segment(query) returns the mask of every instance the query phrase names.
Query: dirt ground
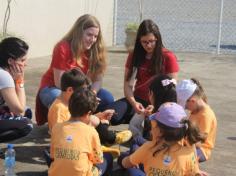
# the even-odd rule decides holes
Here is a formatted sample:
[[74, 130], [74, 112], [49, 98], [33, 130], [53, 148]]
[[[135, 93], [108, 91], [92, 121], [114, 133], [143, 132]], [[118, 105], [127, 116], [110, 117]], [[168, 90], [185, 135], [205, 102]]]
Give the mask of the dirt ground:
[[[195, 77], [201, 81], [207, 93], [209, 103], [215, 112], [217, 117], [218, 123], [216, 145], [214, 149], [210, 160], [200, 165], [201, 168], [206, 171], [215, 176], [228, 175], [236, 175], [236, 159], [235, 155], [236, 149], [236, 122], [235, 118], [236, 112], [235, 106], [236, 102], [236, 55], [223, 55], [217, 56], [212, 54], [198, 53], [176, 53], [180, 67], [179, 79]], [[24, 138], [17, 140], [11, 142], [15, 144], [16, 154], [16, 175], [33, 176], [47, 175], [47, 167], [42, 154], [43, 148], [49, 144], [49, 137], [47, 133], [47, 125], [38, 127], [36, 124], [31, 134]], [[109, 53], [109, 66], [104, 79], [104, 87], [111, 91], [116, 98], [119, 98], [123, 96], [123, 69], [127, 53], [119, 51], [115, 49], [111, 49]], [[50, 56], [37, 58], [30, 58], [28, 61], [28, 66], [26, 72], [26, 89], [28, 105], [34, 109], [35, 103], [35, 97], [42, 74], [47, 68], [50, 62]], [[3, 159], [0, 159], [0, 175], [3, 174]], [[127, 128], [127, 125], [122, 125], [112, 128], [117, 129]], [[6, 144], [2, 143], [0, 146], [5, 151]], [[124, 146], [122, 150], [126, 149]]]

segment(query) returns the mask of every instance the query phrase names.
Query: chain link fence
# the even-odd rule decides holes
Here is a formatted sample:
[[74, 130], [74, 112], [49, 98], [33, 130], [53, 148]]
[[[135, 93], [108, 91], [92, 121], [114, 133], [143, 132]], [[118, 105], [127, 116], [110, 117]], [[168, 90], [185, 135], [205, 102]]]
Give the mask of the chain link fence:
[[[140, 23], [140, 19], [139, 2], [142, 2], [142, 18], [145, 19], [150, 18], [158, 24], [162, 35], [164, 45], [168, 48], [175, 51], [207, 52], [216, 53], [218, 44], [220, 41], [220, 53], [236, 54], [236, 5], [235, 0], [180, 0], [176, 1], [172, 0], [119, 0], [115, 0], [115, 33], [114, 37], [115, 45], [124, 45], [126, 35], [124, 31], [127, 23], [133, 22]], [[221, 33], [219, 32], [220, 22], [220, 15], [222, 9], [222, 14]], [[221, 8], [221, 4], [223, 4], [223, 8]]]

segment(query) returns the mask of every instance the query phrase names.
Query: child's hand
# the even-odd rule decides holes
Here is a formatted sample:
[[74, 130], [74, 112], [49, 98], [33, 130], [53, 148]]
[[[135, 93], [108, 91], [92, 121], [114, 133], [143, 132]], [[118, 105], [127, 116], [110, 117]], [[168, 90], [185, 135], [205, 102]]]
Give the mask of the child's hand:
[[109, 120], [110, 121], [115, 112], [116, 111], [112, 109], [108, 109], [102, 112], [104, 114], [104, 118], [105, 120]]
[[102, 112], [97, 113], [96, 116], [99, 117], [100, 120], [109, 120], [109, 122], [111, 118], [114, 114], [115, 112], [116, 111], [112, 109], [108, 109]]
[[152, 105], [148, 105], [144, 111], [144, 114], [146, 117], [151, 115], [154, 109], [154, 106]]
[[207, 172], [200, 170], [200, 174], [199, 172], [200, 176], [209, 176], [209, 174]]

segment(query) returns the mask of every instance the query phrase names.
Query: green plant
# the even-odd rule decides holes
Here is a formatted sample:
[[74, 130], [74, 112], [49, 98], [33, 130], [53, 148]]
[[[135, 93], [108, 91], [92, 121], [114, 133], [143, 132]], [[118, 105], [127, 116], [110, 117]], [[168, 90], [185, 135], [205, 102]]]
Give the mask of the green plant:
[[139, 24], [133, 22], [131, 23], [127, 23], [126, 28], [126, 30], [135, 31], [137, 31], [139, 26]]

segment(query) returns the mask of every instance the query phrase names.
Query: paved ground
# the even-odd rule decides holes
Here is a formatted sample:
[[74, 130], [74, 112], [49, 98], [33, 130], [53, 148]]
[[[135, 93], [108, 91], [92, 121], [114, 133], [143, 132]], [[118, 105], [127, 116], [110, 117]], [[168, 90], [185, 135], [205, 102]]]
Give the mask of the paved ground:
[[[235, 114], [236, 94], [235, 92], [236, 88], [236, 55], [231, 55], [217, 56], [209, 54], [189, 53], [176, 53], [178, 58], [181, 70], [180, 69], [179, 79], [194, 77], [200, 79], [206, 90], [210, 104], [216, 113], [218, 121], [218, 129], [216, 145], [211, 159], [203, 164], [201, 164], [201, 168], [207, 171], [212, 175], [216, 176], [227, 175], [236, 175], [236, 159], [235, 155], [236, 141], [236, 134], [235, 130], [236, 126]], [[46, 174], [47, 167], [42, 157], [42, 149], [50, 142], [47, 133], [47, 126], [43, 126], [39, 127], [35, 125], [35, 127], [32, 133], [26, 137], [12, 142], [15, 144], [16, 154], [16, 171], [17, 175], [26, 176], [45, 176]], [[110, 90], [114, 94], [116, 98], [122, 97], [123, 93], [122, 87], [123, 85], [123, 67], [127, 54], [122, 52], [109, 52], [109, 65], [104, 82], [104, 87]], [[46, 70], [50, 61], [50, 57], [43, 57], [29, 59], [26, 74], [26, 87], [28, 104], [34, 108], [34, 102], [36, 93], [42, 73]], [[3, 172], [3, 160], [0, 158], [0, 176]], [[6, 144], [0, 144], [0, 148], [5, 149]], [[122, 125], [119, 127], [114, 128], [125, 128], [126, 126]]]

